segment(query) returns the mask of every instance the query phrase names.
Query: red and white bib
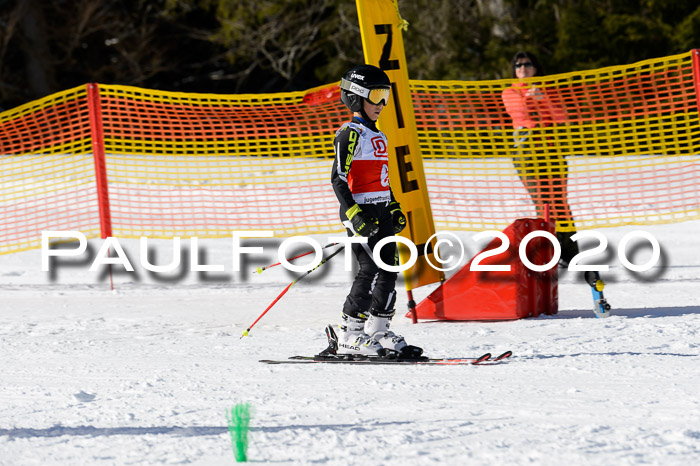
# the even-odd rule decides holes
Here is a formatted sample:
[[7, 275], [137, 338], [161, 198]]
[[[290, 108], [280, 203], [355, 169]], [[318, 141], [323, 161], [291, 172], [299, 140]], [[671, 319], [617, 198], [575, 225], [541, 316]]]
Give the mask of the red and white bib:
[[[390, 190], [387, 143], [386, 136], [380, 131], [375, 132], [365, 126], [352, 122], [347, 122], [337, 131], [340, 132], [348, 126], [357, 132], [359, 137], [356, 142], [351, 139], [350, 144], [355, 143], [352, 161], [349, 171], [346, 175], [348, 184], [354, 201], [359, 204], [374, 204], [390, 202]], [[338, 167], [340, 172], [345, 172], [345, 167]]]

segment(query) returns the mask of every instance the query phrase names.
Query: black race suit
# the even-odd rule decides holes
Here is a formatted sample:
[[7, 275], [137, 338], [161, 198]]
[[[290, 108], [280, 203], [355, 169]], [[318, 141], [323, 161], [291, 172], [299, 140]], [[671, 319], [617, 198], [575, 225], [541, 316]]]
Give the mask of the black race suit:
[[[334, 191], [340, 204], [340, 218], [347, 230], [349, 236], [356, 236], [351, 224], [347, 219], [346, 211], [357, 203], [363, 213], [378, 220], [379, 232], [368, 239], [368, 244], [352, 244], [352, 251], [358, 262], [359, 268], [343, 307], [343, 313], [354, 317], [363, 318], [370, 313], [381, 316], [393, 314], [396, 297], [395, 287], [397, 273], [384, 270], [373, 261], [372, 252], [377, 242], [386, 237], [395, 235], [389, 205], [394, 199], [389, 185], [387, 144], [385, 135], [376, 128], [375, 124], [356, 117], [351, 122], [344, 125], [337, 131], [334, 141], [335, 157], [331, 178]], [[395, 266], [399, 264], [396, 243], [391, 242], [382, 247], [380, 254], [382, 260], [386, 265]]]

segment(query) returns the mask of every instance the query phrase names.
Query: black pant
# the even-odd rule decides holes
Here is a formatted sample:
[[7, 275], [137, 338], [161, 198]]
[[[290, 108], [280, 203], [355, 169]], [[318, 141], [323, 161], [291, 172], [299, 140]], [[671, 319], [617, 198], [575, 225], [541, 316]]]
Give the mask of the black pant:
[[[370, 313], [381, 316], [393, 315], [396, 298], [395, 285], [398, 274], [384, 270], [375, 263], [372, 253], [377, 242], [384, 238], [394, 235], [392, 218], [387, 205], [362, 204], [360, 207], [364, 213], [373, 217], [379, 221], [379, 233], [369, 238], [367, 244], [352, 244], [352, 251], [359, 264], [359, 268], [343, 307], [343, 313], [355, 317], [362, 318]], [[396, 242], [390, 242], [382, 247], [380, 254], [383, 263], [392, 266], [398, 265], [398, 254]], [[348, 229], [348, 236], [354, 236], [353, 232]], [[344, 213], [341, 213], [341, 219], [346, 220]]]
[[567, 186], [568, 172], [568, 165], [565, 157], [559, 154], [548, 144], [546, 139], [542, 139], [538, 142], [533, 142], [529, 137], [529, 133], [520, 133], [518, 160], [513, 161], [514, 165], [519, 176], [535, 205], [538, 217], [544, 217], [544, 207], [547, 203], [550, 207], [550, 216], [557, 222], [556, 236], [561, 246], [561, 258], [568, 262], [579, 253], [578, 245], [570, 239], [577, 231], [559, 231], [562, 227], [569, 228], [574, 226], [573, 216], [568, 201], [568, 190]]

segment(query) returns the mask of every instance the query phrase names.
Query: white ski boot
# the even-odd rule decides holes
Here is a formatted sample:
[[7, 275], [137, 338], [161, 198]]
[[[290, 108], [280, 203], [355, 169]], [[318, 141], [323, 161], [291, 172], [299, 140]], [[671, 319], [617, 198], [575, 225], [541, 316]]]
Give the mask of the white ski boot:
[[398, 335], [389, 329], [391, 321], [395, 311], [393, 310], [388, 312], [383, 312], [381, 316], [371, 313], [364, 325], [364, 331], [368, 336], [377, 341], [384, 349], [393, 351], [398, 353], [398, 357], [409, 359], [419, 358], [422, 354], [423, 350], [419, 347], [407, 344], [403, 336]]
[[337, 334], [337, 347], [336, 354], [341, 355], [376, 356], [381, 356], [383, 348], [377, 341], [366, 334], [364, 330], [365, 324], [365, 320], [360, 318], [353, 317], [343, 313], [342, 316], [343, 322], [339, 327]]

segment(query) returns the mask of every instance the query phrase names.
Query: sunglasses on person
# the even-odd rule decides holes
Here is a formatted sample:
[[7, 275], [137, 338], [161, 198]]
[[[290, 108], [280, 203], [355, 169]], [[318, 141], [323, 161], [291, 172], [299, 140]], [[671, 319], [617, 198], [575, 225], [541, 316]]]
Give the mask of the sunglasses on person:
[[534, 65], [532, 62], [523, 62], [519, 63], [515, 63], [513, 68], [517, 69], [521, 67], [531, 68], [535, 66]]
[[369, 89], [347, 80], [341, 77], [341, 88], [347, 90], [367, 99], [372, 105], [378, 105], [381, 103], [386, 106], [389, 100], [390, 92], [390, 88], [379, 88]]

